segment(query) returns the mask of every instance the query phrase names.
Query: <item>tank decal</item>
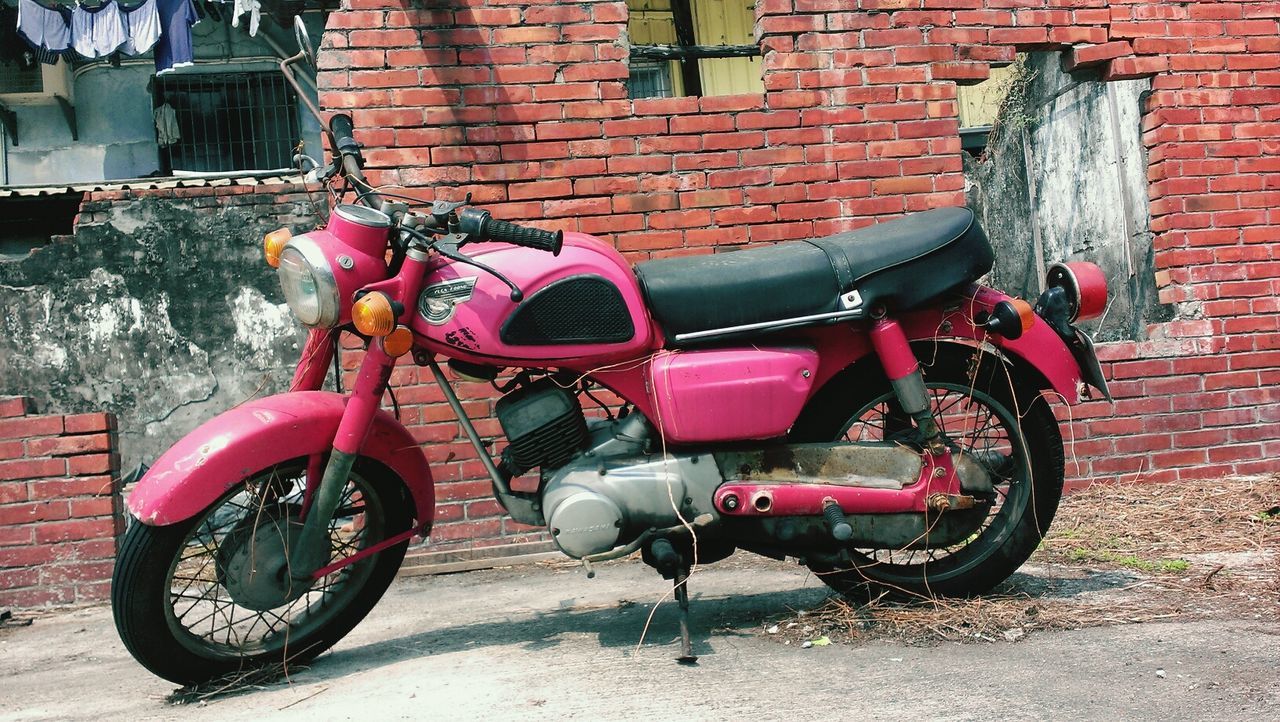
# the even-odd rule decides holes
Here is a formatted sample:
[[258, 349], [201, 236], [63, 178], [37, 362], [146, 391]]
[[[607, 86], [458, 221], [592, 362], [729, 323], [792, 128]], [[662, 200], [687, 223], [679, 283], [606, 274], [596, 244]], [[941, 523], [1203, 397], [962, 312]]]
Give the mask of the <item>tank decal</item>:
[[419, 315], [431, 325], [443, 325], [454, 317], [458, 305], [471, 299], [478, 277], [466, 277], [433, 284], [426, 287], [419, 296], [418, 307]]

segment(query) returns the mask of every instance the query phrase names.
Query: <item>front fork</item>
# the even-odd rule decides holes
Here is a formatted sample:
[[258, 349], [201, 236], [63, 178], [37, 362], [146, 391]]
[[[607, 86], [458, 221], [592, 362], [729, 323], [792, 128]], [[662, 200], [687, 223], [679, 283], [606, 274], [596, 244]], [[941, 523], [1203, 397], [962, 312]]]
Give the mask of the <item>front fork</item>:
[[313, 493], [308, 493], [308, 501], [304, 506], [304, 526], [297, 541], [291, 550], [289, 560], [291, 575], [296, 579], [311, 579], [315, 571], [328, 562], [330, 554], [329, 525], [360, 449], [370, 429], [396, 360], [384, 351], [380, 341], [373, 341], [369, 346], [360, 367], [356, 382], [350, 394], [319, 484]]
[[[327, 566], [331, 552], [328, 528], [360, 450], [371, 428], [397, 359], [384, 351], [382, 339], [376, 338], [369, 342], [335, 436], [330, 454], [317, 487], [312, 486], [319, 463], [311, 463], [308, 469], [308, 486], [302, 512], [304, 517], [303, 527], [295, 544], [289, 551], [289, 568], [292, 579], [309, 581], [332, 565]], [[314, 389], [321, 386], [334, 352], [338, 329], [315, 330], [309, 336], [290, 390]], [[421, 290], [429, 257], [424, 249], [411, 246], [397, 276], [377, 284], [393, 298], [416, 299]], [[400, 322], [406, 323], [416, 304], [406, 302]], [[384, 540], [378, 548], [400, 540]]]

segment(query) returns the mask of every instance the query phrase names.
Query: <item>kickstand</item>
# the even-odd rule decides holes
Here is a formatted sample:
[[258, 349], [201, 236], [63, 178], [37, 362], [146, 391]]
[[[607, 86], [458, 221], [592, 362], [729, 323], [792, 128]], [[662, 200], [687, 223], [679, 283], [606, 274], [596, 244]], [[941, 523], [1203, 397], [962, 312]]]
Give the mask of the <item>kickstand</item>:
[[677, 662], [684, 665], [693, 665], [697, 663], [698, 657], [693, 654], [689, 625], [689, 605], [687, 583], [688, 575], [687, 571], [682, 569], [676, 575], [674, 579], [674, 593], [680, 609], [680, 615], [679, 619], [681, 638], [681, 655], [677, 658]]

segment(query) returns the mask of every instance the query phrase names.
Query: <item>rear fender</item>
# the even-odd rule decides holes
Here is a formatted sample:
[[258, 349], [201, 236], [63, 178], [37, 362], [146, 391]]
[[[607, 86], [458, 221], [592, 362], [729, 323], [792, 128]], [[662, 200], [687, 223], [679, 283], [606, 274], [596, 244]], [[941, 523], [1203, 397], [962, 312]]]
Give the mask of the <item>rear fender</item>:
[[[140, 522], [155, 526], [171, 525], [195, 516], [250, 475], [286, 460], [329, 452], [346, 404], [346, 396], [326, 391], [299, 391], [258, 399], [232, 409], [204, 423], [173, 446], [158, 459], [129, 496], [128, 508]], [[434, 510], [434, 486], [429, 466], [417, 442], [397, 419], [384, 411], [378, 411], [359, 455], [382, 463], [402, 479], [414, 501], [417, 526], [425, 533], [431, 526]]]
[[1071, 351], [1055, 331], [1036, 314], [1031, 327], [1014, 341], [976, 327], [969, 321], [981, 311], [989, 311], [999, 302], [1011, 298], [1004, 294], [989, 288], [979, 287], [965, 302], [960, 312], [932, 310], [905, 315], [901, 321], [908, 339], [913, 342], [942, 341], [960, 341], [976, 345], [985, 342], [997, 348], [1015, 364], [1034, 370], [1040, 377], [1038, 387], [1058, 393], [1067, 404], [1074, 404], [1080, 402], [1080, 383], [1083, 377], [1083, 372]]

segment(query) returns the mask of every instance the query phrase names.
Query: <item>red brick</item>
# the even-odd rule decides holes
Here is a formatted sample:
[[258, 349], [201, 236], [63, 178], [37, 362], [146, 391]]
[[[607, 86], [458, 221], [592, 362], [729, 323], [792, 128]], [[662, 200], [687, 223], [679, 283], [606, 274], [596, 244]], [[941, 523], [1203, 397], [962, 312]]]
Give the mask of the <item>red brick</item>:
[[63, 433], [63, 416], [27, 416], [26, 417], [0, 418], [0, 439], [21, 438], [30, 438], [42, 436], [53, 436]]
[[1073, 47], [1068, 53], [1066, 64], [1067, 68], [1072, 70], [1101, 64], [1120, 57], [1131, 55], [1133, 51], [1132, 45], [1127, 41], [1117, 41], [1084, 47]]
[[61, 476], [67, 474], [67, 461], [63, 459], [41, 459], [23, 459], [0, 462], [0, 481], [9, 481]]
[[68, 473], [73, 476], [84, 476], [88, 475], [109, 473], [119, 470], [119, 457], [115, 454], [90, 454], [71, 457], [67, 460]]
[[25, 416], [33, 411], [34, 405], [33, 400], [28, 397], [7, 397], [5, 398], [0, 398], [0, 418], [8, 418]]
[[106, 452], [112, 449], [110, 437], [106, 433], [90, 435], [58, 437], [29, 440], [26, 444], [27, 452], [30, 456], [66, 456], [97, 452]]

